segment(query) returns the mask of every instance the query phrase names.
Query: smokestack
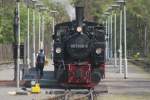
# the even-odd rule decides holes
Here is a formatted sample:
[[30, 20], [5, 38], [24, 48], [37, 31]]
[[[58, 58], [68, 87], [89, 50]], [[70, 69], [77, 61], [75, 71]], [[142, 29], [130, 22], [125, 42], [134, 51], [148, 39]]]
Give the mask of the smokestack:
[[77, 26], [82, 26], [84, 17], [84, 7], [81, 7], [77, 6], [76, 9], [76, 16]]

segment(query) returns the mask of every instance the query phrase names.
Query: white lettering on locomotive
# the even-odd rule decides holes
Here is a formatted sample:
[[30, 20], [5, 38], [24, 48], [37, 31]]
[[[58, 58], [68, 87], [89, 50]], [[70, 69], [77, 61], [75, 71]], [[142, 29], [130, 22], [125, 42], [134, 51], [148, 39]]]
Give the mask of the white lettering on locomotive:
[[88, 48], [88, 45], [84, 44], [72, 44], [71, 43], [70, 48]]

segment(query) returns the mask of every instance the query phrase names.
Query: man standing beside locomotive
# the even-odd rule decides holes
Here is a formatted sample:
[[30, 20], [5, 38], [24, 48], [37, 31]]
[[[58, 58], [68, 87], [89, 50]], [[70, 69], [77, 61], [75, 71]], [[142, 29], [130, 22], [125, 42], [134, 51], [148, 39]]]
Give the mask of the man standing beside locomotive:
[[36, 68], [37, 74], [39, 70], [40, 72], [40, 78], [44, 77], [43, 76], [43, 72], [45, 60], [44, 50], [42, 49], [40, 49], [40, 53], [39, 51], [36, 61]]

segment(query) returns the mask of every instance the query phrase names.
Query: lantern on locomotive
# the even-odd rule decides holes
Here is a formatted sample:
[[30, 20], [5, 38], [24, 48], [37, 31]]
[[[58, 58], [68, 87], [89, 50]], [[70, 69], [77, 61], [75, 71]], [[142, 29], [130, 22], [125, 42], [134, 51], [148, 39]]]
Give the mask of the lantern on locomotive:
[[55, 33], [53, 37], [54, 42], [53, 47], [53, 56], [55, 78], [59, 81], [58, 82], [66, 86], [71, 87], [76, 87], [93, 88], [96, 84], [100, 82], [101, 79], [104, 74], [105, 58], [104, 60], [105, 48], [105, 37], [104, 26], [100, 24], [94, 22], [84, 21], [84, 11], [83, 7], [76, 7], [76, 20], [68, 22], [57, 24], [55, 27]]

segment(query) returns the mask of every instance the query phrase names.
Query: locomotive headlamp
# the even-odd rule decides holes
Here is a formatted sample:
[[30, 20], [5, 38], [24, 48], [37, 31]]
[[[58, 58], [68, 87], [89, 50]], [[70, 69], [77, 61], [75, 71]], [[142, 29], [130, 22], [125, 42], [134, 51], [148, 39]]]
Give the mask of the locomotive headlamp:
[[101, 48], [97, 48], [96, 50], [96, 54], [100, 54], [102, 51], [102, 49]]
[[56, 49], [56, 53], [61, 53], [61, 51], [62, 51], [60, 47], [57, 47]]
[[77, 32], [82, 32], [82, 27], [78, 26], [80, 27], [77, 27]]

